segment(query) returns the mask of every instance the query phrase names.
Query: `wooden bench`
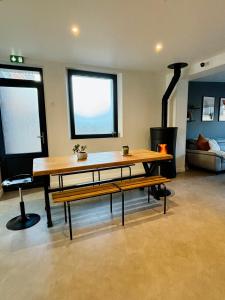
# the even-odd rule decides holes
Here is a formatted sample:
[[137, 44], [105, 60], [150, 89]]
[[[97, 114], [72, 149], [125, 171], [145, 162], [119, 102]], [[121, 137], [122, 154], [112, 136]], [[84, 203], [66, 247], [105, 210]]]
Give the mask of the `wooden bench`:
[[[130, 164], [126, 165], [121, 165], [109, 167], [93, 169], [89, 169], [87, 170], [70, 172], [58, 173], [51, 175], [54, 176], [58, 176], [59, 187], [62, 191], [64, 186], [63, 178], [64, 176], [73, 175], [77, 175], [85, 173], [92, 173], [92, 181], [95, 182], [95, 173], [96, 171], [98, 175], [98, 179], [99, 183], [101, 181], [101, 177], [100, 172], [109, 170], [120, 169], [121, 179], [123, 176], [123, 169], [128, 168], [129, 170], [129, 176], [131, 176], [131, 167], [135, 165], [136, 164]], [[64, 211], [65, 221], [67, 224], [67, 215], [66, 202], [64, 202]]]
[[[169, 182], [170, 180], [164, 177], [160, 176], [153, 176], [151, 177], [145, 177], [137, 178], [121, 181], [93, 186], [78, 188], [64, 191], [56, 192], [52, 194], [52, 198], [54, 203], [62, 203], [67, 204], [69, 221], [70, 237], [72, 241], [72, 226], [71, 217], [70, 202], [99, 196], [106, 195], [110, 194], [110, 210], [112, 214], [112, 193], [122, 192], [122, 224], [124, 227], [124, 201], [125, 197], [124, 192], [130, 190], [140, 188], [148, 187], [148, 202], [150, 202], [150, 193], [149, 188], [153, 186], [159, 185], [163, 185], [166, 192], [166, 189], [165, 183]], [[164, 215], [166, 212], [166, 193], [164, 195]]]
[[106, 195], [110, 194], [110, 210], [112, 214], [112, 194], [115, 193], [120, 192], [120, 189], [115, 185], [110, 183], [108, 184], [103, 184], [95, 186], [85, 187], [69, 190], [57, 192], [52, 194], [52, 198], [54, 203], [62, 203], [67, 204], [69, 221], [70, 237], [71, 241], [72, 239], [72, 226], [71, 217], [70, 202], [99, 196]]
[[131, 190], [134, 189], [148, 187], [148, 202], [150, 202], [150, 187], [158, 185], [163, 185], [165, 193], [164, 194], [164, 214], [166, 214], [166, 202], [167, 198], [166, 193], [166, 188], [165, 183], [170, 182], [170, 180], [164, 177], [160, 176], [153, 176], [149, 177], [144, 177], [131, 179], [122, 181], [123, 182], [116, 182], [115, 185], [119, 188], [122, 193], [122, 224], [124, 227], [124, 207], [125, 191]]

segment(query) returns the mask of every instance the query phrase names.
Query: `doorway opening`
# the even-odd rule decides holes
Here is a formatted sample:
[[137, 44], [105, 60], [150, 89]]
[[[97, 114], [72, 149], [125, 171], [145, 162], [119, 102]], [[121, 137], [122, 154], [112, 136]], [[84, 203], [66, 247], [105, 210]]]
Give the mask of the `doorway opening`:
[[[2, 180], [21, 174], [28, 174], [32, 175], [33, 159], [39, 157], [48, 156], [48, 148], [45, 107], [44, 96], [43, 76], [42, 69], [38, 68], [22, 67], [4, 65], [0, 65], [0, 157]], [[42, 184], [42, 177], [34, 181], [33, 185], [36, 186]]]
[[[188, 168], [199, 168], [218, 173], [224, 171], [223, 156], [222, 154], [225, 150], [225, 136], [224, 132], [225, 110], [225, 69], [220, 66], [219, 70], [214, 70], [209, 73], [206, 72], [189, 81], [188, 93], [187, 114], [186, 148], [186, 159]], [[208, 150], [210, 150], [211, 157], [206, 155]], [[213, 141], [215, 146], [210, 142]]]

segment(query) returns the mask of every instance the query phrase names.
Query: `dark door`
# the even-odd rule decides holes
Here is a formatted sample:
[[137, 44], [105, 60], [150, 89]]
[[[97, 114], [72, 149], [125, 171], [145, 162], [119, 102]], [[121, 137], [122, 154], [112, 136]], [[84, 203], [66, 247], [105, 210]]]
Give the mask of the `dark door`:
[[[20, 68], [10, 66], [0, 65], [0, 150], [1, 166], [2, 180], [18, 174], [32, 174], [33, 162], [34, 158], [39, 157], [48, 156], [47, 136], [44, 99], [43, 78], [41, 69], [24, 67]], [[42, 177], [34, 180], [34, 186], [42, 184]]]

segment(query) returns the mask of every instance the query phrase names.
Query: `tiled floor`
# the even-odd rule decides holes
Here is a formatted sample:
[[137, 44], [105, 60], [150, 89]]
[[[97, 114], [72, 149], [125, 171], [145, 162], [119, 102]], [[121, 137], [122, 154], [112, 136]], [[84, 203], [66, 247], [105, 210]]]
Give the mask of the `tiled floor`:
[[151, 205], [151, 210], [147, 202], [145, 192], [141, 191], [128, 192], [126, 198], [126, 224], [124, 229], [121, 225], [120, 213], [121, 203], [118, 195], [114, 201], [112, 217], [109, 212], [109, 202], [107, 197], [102, 197], [100, 201], [91, 200], [75, 204], [72, 208], [73, 217], [74, 239], [71, 243], [68, 237], [68, 228], [64, 223], [62, 206], [58, 205], [52, 208], [54, 227], [49, 230], [46, 226], [46, 219], [44, 210], [43, 191], [38, 189], [25, 193], [25, 199], [27, 212], [35, 212], [41, 214], [41, 222], [29, 229], [17, 232], [9, 231], [5, 228], [6, 222], [18, 213], [18, 204], [17, 193], [8, 193], [0, 202], [0, 299], [4, 300], [45, 299], [53, 300], [76, 299], [80, 300], [93, 299], [136, 299], [171, 299], [175, 300], [186, 299], [225, 299], [225, 175], [217, 175], [193, 171], [178, 176], [169, 186], [175, 193], [169, 200], [169, 209], [166, 216], [162, 214], [163, 209], [162, 204], [154, 201]]

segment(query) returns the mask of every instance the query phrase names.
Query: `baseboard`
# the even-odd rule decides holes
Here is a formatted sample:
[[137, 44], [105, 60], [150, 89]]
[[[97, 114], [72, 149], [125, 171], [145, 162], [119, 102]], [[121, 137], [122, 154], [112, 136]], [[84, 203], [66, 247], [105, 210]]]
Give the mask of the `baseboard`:
[[0, 189], [0, 199], [3, 195], [3, 189]]
[[186, 171], [185, 168], [177, 168], [177, 173], [182, 173]]

